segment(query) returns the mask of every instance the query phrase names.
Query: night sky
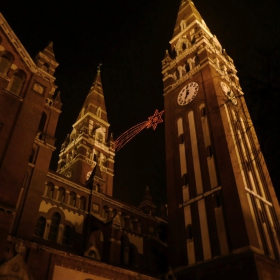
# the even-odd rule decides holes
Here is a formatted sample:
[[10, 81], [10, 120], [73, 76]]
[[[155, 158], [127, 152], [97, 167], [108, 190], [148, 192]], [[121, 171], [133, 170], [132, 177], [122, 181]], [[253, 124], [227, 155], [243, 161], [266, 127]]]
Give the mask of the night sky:
[[[101, 74], [110, 128], [115, 138], [133, 126], [146, 120], [156, 109], [163, 110], [163, 93], [161, 69], [161, 63], [172, 36], [180, 0], [132, 0], [110, 1], [98, 0], [69, 2], [61, 1], [0, 1], [0, 10], [32, 58], [47, 46], [49, 41], [53, 41], [56, 58], [60, 64], [55, 74], [63, 105], [56, 135], [57, 139], [57, 149], [50, 167], [55, 170], [61, 145], [76, 119], [96, 74], [98, 63], [102, 63]], [[247, 103], [250, 110], [276, 191], [280, 198], [280, 177], [278, 169], [280, 162], [279, 136], [280, 66], [280, 4], [278, 0], [235, 0], [231, 1], [217, 0], [194, 0], [195, 4], [212, 33], [216, 35], [223, 47], [234, 60]], [[165, 164], [164, 125], [160, 123], [156, 130], [145, 129], [116, 154], [115, 168], [114, 195], [122, 201], [138, 205], [144, 193], [145, 186], [149, 185], [156, 204], [166, 202], [165, 185]]]

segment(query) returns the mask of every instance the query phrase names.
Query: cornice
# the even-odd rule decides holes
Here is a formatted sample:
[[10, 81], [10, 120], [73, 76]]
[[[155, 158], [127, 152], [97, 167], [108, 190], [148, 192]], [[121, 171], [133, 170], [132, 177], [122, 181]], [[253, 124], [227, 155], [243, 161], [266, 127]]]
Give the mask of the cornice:
[[183, 30], [170, 40], [169, 42], [171, 45], [178, 39], [186, 33], [196, 24], [198, 24], [202, 30], [204, 30], [207, 35], [211, 38], [213, 37], [213, 34], [203, 25], [196, 19], [189, 25], [188, 26], [188, 27]]
[[47, 178], [50, 178], [63, 183], [76, 189], [84, 192], [88, 194], [90, 194], [90, 190], [85, 187], [71, 181], [65, 178], [61, 177], [61, 174], [56, 174], [49, 172], [47, 174]]
[[[102, 124], [106, 126], [107, 127], [111, 126], [110, 125], [109, 123], [100, 118], [96, 115], [90, 112], [87, 112], [84, 116], [75, 122], [72, 126], [74, 129], [76, 125], [77, 125], [88, 116], [90, 116], [94, 119], [98, 121]], [[102, 110], [102, 112], [106, 113], [107, 115], [107, 112]]]

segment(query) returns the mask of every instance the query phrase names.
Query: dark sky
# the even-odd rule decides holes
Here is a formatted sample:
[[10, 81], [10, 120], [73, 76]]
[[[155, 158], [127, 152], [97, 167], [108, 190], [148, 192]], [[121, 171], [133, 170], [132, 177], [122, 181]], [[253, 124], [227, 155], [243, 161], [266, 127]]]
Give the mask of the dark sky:
[[[161, 61], [171, 39], [180, 0], [136, 0], [106, 1], [102, 0], [78, 1], [72, 4], [61, 1], [8, 1], [0, 0], [0, 10], [32, 58], [41, 50], [45, 48], [49, 41], [53, 41], [56, 58], [60, 64], [56, 72], [57, 82], [61, 95], [63, 105], [56, 135], [58, 152], [66, 134], [70, 132], [96, 74], [97, 64], [102, 63], [101, 74], [109, 121], [115, 138], [131, 127], [146, 120], [156, 109], [163, 110]], [[280, 88], [279, 84], [280, 54], [280, 5], [278, 0], [234, 0], [230, 1], [218, 0], [195, 0], [195, 4], [211, 31], [216, 36], [235, 62], [240, 80], [262, 147], [276, 190], [280, 194], [280, 179], [278, 168], [280, 163], [279, 134], [279, 114]], [[124, 201], [138, 205], [145, 190], [145, 186], [149, 184], [155, 202], [160, 203], [165, 202], [165, 168], [164, 125], [160, 124], [155, 132], [151, 129], [143, 131], [117, 153], [115, 167], [115, 196]], [[55, 169], [57, 160], [57, 152], [50, 168]]]

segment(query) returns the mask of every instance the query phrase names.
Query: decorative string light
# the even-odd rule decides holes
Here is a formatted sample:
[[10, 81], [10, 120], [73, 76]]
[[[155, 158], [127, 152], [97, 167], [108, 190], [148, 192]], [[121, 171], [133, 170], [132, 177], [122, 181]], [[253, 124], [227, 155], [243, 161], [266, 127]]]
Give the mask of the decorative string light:
[[133, 138], [140, 132], [145, 128], [148, 128], [153, 127], [153, 130], [155, 130], [158, 124], [163, 122], [162, 116], [164, 112], [164, 110], [160, 112], [159, 113], [157, 109], [154, 114], [155, 115], [150, 116], [147, 121], [142, 122], [134, 126], [119, 136], [114, 142], [115, 151], [118, 151], [127, 143]]

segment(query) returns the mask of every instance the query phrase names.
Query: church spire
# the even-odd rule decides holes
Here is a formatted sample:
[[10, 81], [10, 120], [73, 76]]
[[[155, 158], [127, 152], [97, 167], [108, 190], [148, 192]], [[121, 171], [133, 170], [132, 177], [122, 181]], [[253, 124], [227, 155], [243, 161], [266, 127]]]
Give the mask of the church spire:
[[152, 199], [152, 195], [151, 197], [149, 186], [146, 186], [145, 194], [144, 195], [142, 201], [139, 206], [140, 210], [147, 214], [154, 216], [155, 214], [155, 210], [156, 206], [153, 202]]
[[181, 3], [178, 14], [174, 30], [173, 37], [173, 38], [177, 36], [178, 34], [183, 33], [186, 28], [191, 25], [197, 22], [204, 24], [205, 24], [200, 14], [196, 8], [193, 2], [189, 0], [182, 0]]
[[81, 183], [85, 183], [89, 177], [94, 167], [98, 164], [105, 183], [105, 185], [97, 188], [101, 190], [108, 195], [112, 195], [113, 189], [114, 158], [115, 154], [109, 136], [109, 126], [106, 109], [100, 72], [100, 68], [101, 64], [99, 64], [96, 76], [86, 98], [71, 132], [68, 143], [64, 143], [61, 149], [60, 157], [57, 172], [58, 172]]
[[49, 42], [48, 46], [42, 51], [37, 54], [36, 59], [36, 65], [41, 69], [48, 73], [48, 74], [53, 75], [55, 71], [59, 64], [57, 62], [54, 53], [53, 46], [53, 42]]

